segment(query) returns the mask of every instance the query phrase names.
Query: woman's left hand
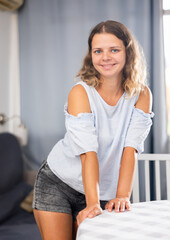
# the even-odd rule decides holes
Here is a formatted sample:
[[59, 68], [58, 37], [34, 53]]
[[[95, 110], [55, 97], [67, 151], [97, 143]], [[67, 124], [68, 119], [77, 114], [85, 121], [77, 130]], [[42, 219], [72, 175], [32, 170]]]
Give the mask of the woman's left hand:
[[109, 209], [108, 210], [110, 213], [114, 208], [115, 210], [115, 212], [124, 212], [126, 208], [129, 212], [130, 210], [130, 202], [128, 197], [122, 197], [118, 198], [117, 196], [117, 198], [107, 201], [109, 202], [105, 205], [105, 209]]

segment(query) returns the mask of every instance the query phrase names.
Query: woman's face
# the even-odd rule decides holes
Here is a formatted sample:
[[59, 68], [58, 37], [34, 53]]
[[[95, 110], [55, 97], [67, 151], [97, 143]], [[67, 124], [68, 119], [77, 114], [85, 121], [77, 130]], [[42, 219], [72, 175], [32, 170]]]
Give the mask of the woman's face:
[[101, 33], [99, 34], [95, 34], [92, 40], [92, 62], [95, 69], [100, 73], [100, 77], [103, 79], [107, 79], [122, 78], [122, 71], [124, 67], [126, 60], [126, 56], [125, 47], [122, 40], [118, 39], [115, 35], [108, 33]]

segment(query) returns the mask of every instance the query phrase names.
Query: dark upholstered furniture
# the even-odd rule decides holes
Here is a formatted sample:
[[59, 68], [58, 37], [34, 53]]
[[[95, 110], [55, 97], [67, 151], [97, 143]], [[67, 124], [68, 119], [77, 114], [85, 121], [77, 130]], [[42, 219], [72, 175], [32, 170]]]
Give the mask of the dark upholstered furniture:
[[26, 212], [26, 211], [20, 208], [20, 204], [31, 191], [32, 187], [25, 182], [23, 178], [23, 160], [22, 153], [19, 142], [15, 136], [11, 134], [7, 133], [1, 133], [0, 136], [0, 240], [40, 240], [41, 238], [36, 224], [34, 218], [33, 213]]

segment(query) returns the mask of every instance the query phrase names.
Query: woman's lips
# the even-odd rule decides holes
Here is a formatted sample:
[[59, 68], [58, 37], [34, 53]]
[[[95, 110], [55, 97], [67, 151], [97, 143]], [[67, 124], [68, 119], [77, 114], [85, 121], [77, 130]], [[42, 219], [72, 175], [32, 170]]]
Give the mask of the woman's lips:
[[100, 65], [101, 67], [107, 70], [112, 68], [112, 67], [116, 65], [117, 64], [104, 64]]

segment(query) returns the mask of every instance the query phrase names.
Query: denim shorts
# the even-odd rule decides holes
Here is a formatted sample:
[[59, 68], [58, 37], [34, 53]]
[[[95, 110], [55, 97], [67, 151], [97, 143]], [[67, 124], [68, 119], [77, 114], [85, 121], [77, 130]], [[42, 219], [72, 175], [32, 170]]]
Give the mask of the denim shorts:
[[[35, 183], [34, 189], [33, 208], [36, 209], [46, 211], [64, 213], [71, 214], [73, 217], [73, 221], [76, 221], [76, 218], [79, 212], [79, 211], [83, 210], [86, 206], [86, 204], [85, 195], [75, 190], [66, 184], [51, 171], [47, 163], [47, 161], [45, 161], [41, 166], [38, 172]], [[106, 205], [107, 201], [100, 201], [101, 208], [104, 209], [105, 205]]]

